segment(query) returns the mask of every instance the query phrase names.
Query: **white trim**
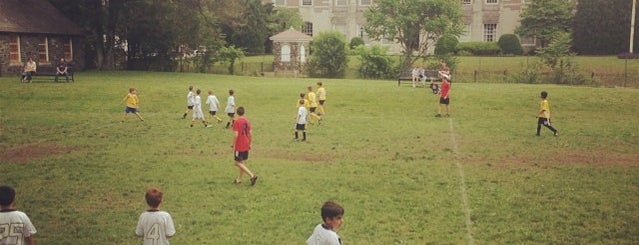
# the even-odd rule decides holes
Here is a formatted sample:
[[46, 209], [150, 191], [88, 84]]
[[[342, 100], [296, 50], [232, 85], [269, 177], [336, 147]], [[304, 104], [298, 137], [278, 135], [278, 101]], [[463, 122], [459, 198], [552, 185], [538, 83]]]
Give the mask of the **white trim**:
[[[13, 37], [17, 38], [16, 39], [17, 45], [17, 62], [13, 61], [11, 58], [11, 54], [12, 54], [10, 46], [12, 45], [11, 41], [10, 39], [9, 46], [9, 61], [10, 65], [22, 65], [21, 48], [21, 44], [20, 46], [21, 39], [19, 35], [14, 35]], [[9, 37], [11, 38], [13, 36], [10, 35]]]

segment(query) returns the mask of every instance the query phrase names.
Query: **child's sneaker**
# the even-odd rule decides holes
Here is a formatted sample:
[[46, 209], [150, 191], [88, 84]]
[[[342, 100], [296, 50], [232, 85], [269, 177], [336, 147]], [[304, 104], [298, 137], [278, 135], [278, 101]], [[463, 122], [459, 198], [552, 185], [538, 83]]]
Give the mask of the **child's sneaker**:
[[557, 129], [553, 134], [554, 136], [558, 136], [559, 134]]
[[257, 181], [258, 177], [257, 175], [254, 175], [254, 177], [250, 178], [250, 181], [252, 186], [255, 185], [256, 181]]

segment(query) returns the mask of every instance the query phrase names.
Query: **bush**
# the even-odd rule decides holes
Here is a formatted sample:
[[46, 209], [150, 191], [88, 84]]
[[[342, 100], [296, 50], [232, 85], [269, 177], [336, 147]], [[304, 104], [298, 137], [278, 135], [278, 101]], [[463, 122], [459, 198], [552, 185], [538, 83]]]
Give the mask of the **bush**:
[[350, 49], [354, 50], [359, 46], [364, 45], [365, 43], [363, 39], [359, 37], [355, 37], [351, 39], [350, 44]]
[[469, 53], [473, 55], [482, 56], [480, 55], [489, 56], [499, 55], [500, 49], [496, 42], [462, 42], [457, 45], [456, 53], [465, 52]]
[[316, 36], [311, 44], [313, 52], [307, 65], [307, 72], [310, 77], [341, 78], [344, 76], [348, 61], [346, 51], [347, 51], [345, 37], [341, 33], [334, 31], [327, 32], [323, 32]]
[[363, 45], [357, 46], [357, 53], [360, 54], [361, 65], [358, 71], [361, 78], [373, 78], [377, 79], [382, 78], [394, 78], [397, 73], [394, 68], [394, 62], [391, 56], [388, 55], [388, 47], [382, 47], [378, 45], [375, 45], [369, 48], [368, 48]]
[[519, 39], [515, 34], [503, 34], [499, 39], [497, 43], [501, 50], [501, 53], [504, 54], [523, 55], [523, 50]]
[[451, 35], [444, 35], [436, 42], [434, 53], [437, 55], [445, 55], [449, 54], [454, 53], [459, 42], [455, 36]]

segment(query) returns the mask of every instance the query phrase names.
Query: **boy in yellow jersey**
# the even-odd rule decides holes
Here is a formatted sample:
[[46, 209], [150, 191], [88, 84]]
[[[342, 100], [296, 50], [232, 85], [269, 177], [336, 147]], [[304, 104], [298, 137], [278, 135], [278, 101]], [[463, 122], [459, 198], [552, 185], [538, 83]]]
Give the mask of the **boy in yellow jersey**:
[[136, 95], [137, 92], [135, 88], [130, 88], [128, 93], [120, 104], [126, 103], [126, 108], [122, 118], [121, 122], [124, 122], [128, 113], [132, 113], [136, 114], [141, 121], [145, 121], [144, 120], [141, 115], [138, 111], [139, 104], [139, 100], [137, 94]]
[[[312, 119], [313, 118], [314, 118], [318, 120], [318, 124], [321, 120], [321, 117], [315, 112], [318, 106], [317, 96], [313, 90], [312, 86], [307, 86], [308, 92], [306, 95], [309, 105], [309, 113]], [[309, 123], [312, 124], [312, 120], [309, 120]]]
[[546, 91], [542, 91], [541, 94], [541, 99], [540, 110], [538, 113], [538, 121], [536, 135], [540, 136], [541, 125], [543, 125], [548, 128], [552, 131], [554, 136], [558, 136], [558, 130], [551, 126], [550, 115], [550, 108], [549, 103], [547, 99], [548, 94]]
[[309, 109], [309, 102], [306, 98], [306, 94], [304, 93], [300, 93], [300, 95], [299, 99], [297, 99], [295, 104], [297, 109], [299, 106], [299, 101], [302, 100], [304, 101], [304, 107], [308, 109]]
[[324, 104], [326, 100], [326, 91], [324, 87], [322, 82], [317, 82], [317, 86], [318, 86], [317, 90], [316, 94], [317, 93], [319, 103], [318, 110], [318, 115], [321, 116], [325, 114], [324, 105]]

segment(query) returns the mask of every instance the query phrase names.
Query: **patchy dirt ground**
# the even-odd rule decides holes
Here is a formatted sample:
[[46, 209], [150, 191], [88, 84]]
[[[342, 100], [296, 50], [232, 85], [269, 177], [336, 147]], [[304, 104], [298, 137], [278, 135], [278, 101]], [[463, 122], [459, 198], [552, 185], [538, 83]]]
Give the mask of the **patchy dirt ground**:
[[68, 153], [76, 149], [72, 147], [66, 146], [53, 143], [32, 143], [15, 146], [8, 146], [0, 148], [0, 162], [7, 162], [26, 163], [30, 161], [50, 156], [59, 154]]

